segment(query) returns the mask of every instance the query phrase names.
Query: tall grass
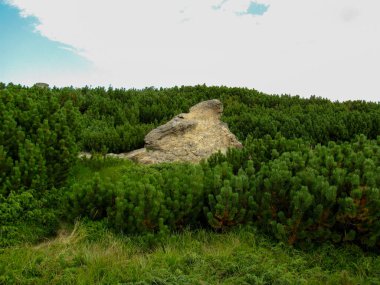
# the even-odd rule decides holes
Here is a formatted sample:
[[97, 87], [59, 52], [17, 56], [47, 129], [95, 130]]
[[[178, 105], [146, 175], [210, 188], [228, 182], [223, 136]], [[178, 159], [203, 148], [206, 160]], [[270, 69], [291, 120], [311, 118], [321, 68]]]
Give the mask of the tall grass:
[[347, 246], [338, 248], [328, 245], [315, 248], [307, 252], [298, 250], [279, 243], [275, 243], [252, 228], [237, 229], [227, 233], [219, 234], [207, 231], [185, 231], [180, 234], [174, 234], [153, 247], [150, 239], [142, 237], [128, 237], [109, 232], [101, 222], [77, 223], [72, 229], [68, 226], [62, 229], [56, 238], [37, 245], [25, 245], [2, 250], [0, 256], [0, 284], [380, 284], [380, 256], [363, 252], [357, 246]]

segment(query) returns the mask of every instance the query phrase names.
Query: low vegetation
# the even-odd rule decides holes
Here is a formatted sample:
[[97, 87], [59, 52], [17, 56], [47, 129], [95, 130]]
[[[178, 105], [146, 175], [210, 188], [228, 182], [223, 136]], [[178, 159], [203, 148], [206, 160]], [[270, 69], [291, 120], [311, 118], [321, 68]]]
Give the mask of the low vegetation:
[[208, 284], [378, 284], [380, 280], [380, 256], [369, 253], [363, 253], [361, 249], [353, 245], [338, 247], [328, 244], [306, 251], [297, 250], [281, 243], [277, 243], [250, 227], [234, 230], [220, 234], [204, 230], [192, 231], [185, 230], [180, 234], [172, 235], [161, 241], [159, 245], [152, 246], [151, 241], [140, 236], [128, 236], [112, 233], [101, 222], [76, 223], [75, 228], [63, 228], [55, 239], [45, 241], [37, 245], [25, 245], [2, 250], [0, 256], [0, 284]]
[[[203, 86], [160, 89], [133, 90], [94, 88], [28, 88], [12, 84], [0, 85], [0, 284], [108, 284], [113, 283], [170, 284], [304, 284], [379, 284], [380, 210], [380, 104], [359, 101], [333, 102], [320, 98], [303, 99], [289, 96], [270, 96], [248, 89]], [[244, 144], [242, 149], [229, 150], [225, 155], [218, 153], [198, 165], [176, 163], [147, 166], [105, 157], [106, 152], [125, 152], [142, 146], [144, 137], [148, 131], [200, 101], [214, 98], [221, 99], [225, 108], [223, 119]], [[77, 159], [80, 150], [93, 152], [92, 159]]]

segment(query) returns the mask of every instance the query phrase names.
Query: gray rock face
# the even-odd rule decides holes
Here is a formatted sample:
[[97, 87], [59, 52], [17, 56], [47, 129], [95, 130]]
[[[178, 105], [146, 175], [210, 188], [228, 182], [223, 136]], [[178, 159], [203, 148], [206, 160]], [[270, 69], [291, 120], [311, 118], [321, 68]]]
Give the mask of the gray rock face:
[[167, 123], [153, 130], [147, 134], [144, 140], [145, 142], [145, 148], [151, 150], [162, 150], [160, 142], [161, 139], [167, 136], [183, 134], [190, 129], [195, 127], [197, 124], [197, 122], [193, 120], [184, 120], [182, 115], [177, 116]]
[[147, 164], [178, 161], [191, 162], [198, 162], [203, 159], [218, 151], [225, 152], [228, 148], [233, 147], [241, 148], [243, 146], [229, 130], [226, 124], [219, 120], [223, 111], [222, 103], [218, 100], [208, 100], [191, 107], [189, 113], [179, 114], [167, 123], [153, 130], [145, 136], [145, 148], [133, 151], [123, 156], [138, 162]]
[[40, 82], [39, 83], [35, 83], [34, 85], [35, 87], [44, 88], [49, 88], [49, 84]]

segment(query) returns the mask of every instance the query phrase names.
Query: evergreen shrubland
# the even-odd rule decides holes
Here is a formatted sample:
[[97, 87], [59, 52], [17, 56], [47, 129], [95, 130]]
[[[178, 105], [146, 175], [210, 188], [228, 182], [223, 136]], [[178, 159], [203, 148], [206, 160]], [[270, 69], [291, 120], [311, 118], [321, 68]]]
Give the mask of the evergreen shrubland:
[[[280, 132], [286, 139], [301, 138], [314, 144], [326, 144], [330, 141], [351, 141], [356, 135], [363, 134], [370, 139], [376, 139], [380, 132], [380, 109], [378, 103], [360, 101], [334, 102], [314, 96], [309, 99], [285, 95], [267, 95], [252, 89], [220, 87], [208, 87], [204, 85], [200, 85], [192, 87], [183, 86], [164, 89], [148, 88], [140, 90], [135, 89], [93, 88], [54, 88], [49, 91], [59, 98], [60, 102], [70, 102], [77, 107], [82, 115], [83, 130], [80, 137], [82, 149], [89, 151], [94, 150], [100, 152], [104, 145], [110, 152], [125, 152], [142, 147], [144, 143], [144, 136], [152, 129], [166, 122], [179, 113], [188, 112], [190, 107], [201, 101], [211, 99], [220, 99], [224, 106], [223, 119], [228, 125], [231, 131], [243, 142], [249, 135], [255, 138], [262, 138], [269, 134], [273, 138]], [[31, 92], [30, 89], [24, 92]]]
[[[12, 241], [25, 240], [22, 234], [39, 237], [54, 232], [57, 222], [57, 218], [52, 201], [57, 201], [60, 195], [55, 189], [63, 187], [72, 166], [76, 162], [77, 150], [76, 140], [80, 129], [79, 112], [70, 101], [60, 102], [59, 97], [45, 88], [23, 88], [19, 86], [9, 85], [0, 89], [0, 222], [0, 244], [12, 244]], [[24, 230], [24, 224], [35, 224], [33, 231]], [[41, 231], [40, 235], [35, 232]]]
[[313, 146], [298, 139], [289, 140], [279, 136], [272, 139], [269, 135], [262, 139], [250, 139], [245, 142], [245, 148], [238, 150], [229, 150], [226, 155], [218, 153], [199, 165], [174, 164], [154, 166], [130, 165], [123, 170], [122, 179], [114, 183], [97, 175], [85, 183], [74, 184], [67, 202], [67, 210], [72, 212], [74, 217], [82, 216], [94, 219], [104, 219], [116, 230], [131, 234], [167, 231], [175, 231], [190, 227], [207, 227], [220, 231], [226, 230], [234, 226], [247, 224], [254, 225], [288, 244], [330, 241], [335, 243], [354, 242], [366, 247], [380, 247], [380, 178], [378, 174], [380, 170], [380, 137], [376, 140], [368, 140], [363, 134], [351, 142], [339, 143], [331, 142], [327, 145]]
[[[9, 245], [21, 235], [24, 224], [40, 225], [42, 235], [53, 232], [60, 218], [74, 220], [80, 217], [106, 221], [109, 226], [118, 231], [130, 234], [176, 231], [186, 228], [203, 227], [223, 231], [238, 225], [253, 225], [289, 244], [330, 241], [337, 243], [350, 242], [373, 248], [380, 247], [380, 103], [353, 101], [340, 103], [314, 97], [308, 99], [286, 96], [269, 96], [256, 91], [242, 88], [212, 87], [201, 86], [135, 90], [94, 88], [29, 88], [11, 84], [0, 84], [0, 244]], [[129, 164], [123, 169], [120, 179], [107, 178], [95, 173], [84, 181], [68, 180], [77, 162], [77, 150], [97, 152], [123, 152], [142, 147], [147, 132], [201, 101], [214, 98], [221, 99], [225, 109], [222, 119], [244, 144], [244, 149], [231, 149], [225, 154], [217, 153], [199, 165], [171, 164], [148, 166]], [[92, 163], [100, 169], [108, 162], [103, 158], [93, 158]]]
[[62, 103], [56, 95], [48, 90], [36, 87], [28, 89], [12, 85], [0, 91], [0, 180], [0, 194], [7, 197], [12, 191], [18, 193], [28, 189], [35, 189], [39, 194], [54, 187], [59, 187], [63, 185], [67, 177], [71, 167], [75, 162], [77, 154], [76, 138], [79, 134], [79, 113], [70, 100]]

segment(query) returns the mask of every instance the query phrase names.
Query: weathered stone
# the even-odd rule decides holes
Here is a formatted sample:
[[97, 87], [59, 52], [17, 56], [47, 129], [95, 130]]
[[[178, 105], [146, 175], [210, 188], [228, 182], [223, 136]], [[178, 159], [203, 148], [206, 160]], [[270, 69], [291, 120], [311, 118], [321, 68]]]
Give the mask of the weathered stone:
[[44, 88], [49, 88], [49, 84], [40, 82], [34, 84], [35, 87]]
[[153, 130], [147, 134], [144, 140], [145, 142], [145, 148], [155, 150], [160, 150], [160, 143], [159, 143], [162, 138], [167, 137], [171, 135], [178, 135], [183, 134], [190, 129], [196, 126], [197, 122], [193, 120], [184, 120], [184, 117], [177, 116], [171, 120], [167, 123]]
[[141, 163], [148, 164], [177, 161], [192, 162], [198, 162], [202, 159], [207, 158], [212, 154], [219, 151], [225, 153], [228, 148], [235, 147], [239, 148], [243, 146], [229, 130], [226, 124], [219, 120], [223, 111], [222, 103], [218, 100], [208, 100], [200, 103], [192, 107], [188, 113], [181, 114], [175, 117], [167, 123], [153, 130], [145, 136], [145, 148], [133, 151], [123, 156]]

